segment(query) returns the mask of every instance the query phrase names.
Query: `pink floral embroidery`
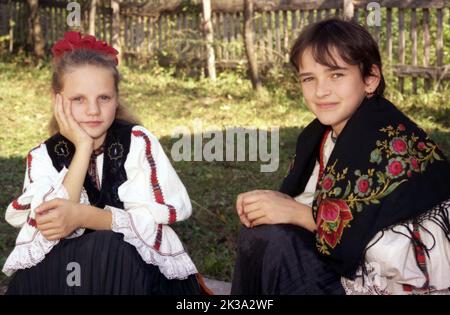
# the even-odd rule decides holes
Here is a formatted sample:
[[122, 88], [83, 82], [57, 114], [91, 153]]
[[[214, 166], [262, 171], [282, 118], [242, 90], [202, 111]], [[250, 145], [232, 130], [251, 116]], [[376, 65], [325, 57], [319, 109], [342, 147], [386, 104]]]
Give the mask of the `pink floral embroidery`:
[[415, 172], [424, 172], [428, 164], [441, 159], [437, 146], [427, 138], [422, 141], [414, 133], [405, 135], [406, 125], [400, 124], [396, 127], [388, 126], [379, 130], [387, 136], [376, 142], [376, 146], [370, 155], [370, 163], [381, 166], [384, 162], [385, 168], [376, 167], [363, 170], [357, 169], [352, 172], [357, 178], [352, 181], [348, 176], [349, 168], [347, 167], [339, 171], [335, 170], [337, 160], [327, 166], [324, 176], [319, 185], [320, 189], [316, 192], [317, 204], [314, 208], [318, 230], [318, 249], [321, 253], [329, 255], [330, 249], [335, 247], [340, 242], [345, 228], [353, 218], [354, 213], [362, 212], [367, 205], [380, 203], [381, 199], [389, 195], [399, 186], [413, 176]]
[[364, 179], [360, 181], [359, 180], [358, 187], [359, 191], [363, 192], [361, 193], [366, 193], [369, 187], [369, 183], [368, 180]]
[[320, 203], [317, 218], [317, 228], [318, 226], [317, 234], [318, 238], [332, 248], [334, 248], [340, 241], [344, 229], [353, 218], [353, 216], [346, 202], [338, 199], [325, 199]]
[[409, 161], [411, 166], [412, 166], [413, 170], [420, 170], [420, 168], [419, 163], [417, 159], [413, 157], [411, 157]]
[[407, 153], [408, 146], [406, 142], [403, 139], [399, 138], [394, 138], [391, 142], [391, 146], [394, 152], [398, 154], [403, 155]]
[[322, 182], [322, 187], [325, 191], [329, 191], [334, 185], [335, 181], [333, 177], [328, 175], [329, 176], [326, 176]]
[[394, 158], [389, 160], [387, 168], [388, 176], [395, 178], [396, 178], [404, 174], [405, 170], [405, 163], [399, 158]]

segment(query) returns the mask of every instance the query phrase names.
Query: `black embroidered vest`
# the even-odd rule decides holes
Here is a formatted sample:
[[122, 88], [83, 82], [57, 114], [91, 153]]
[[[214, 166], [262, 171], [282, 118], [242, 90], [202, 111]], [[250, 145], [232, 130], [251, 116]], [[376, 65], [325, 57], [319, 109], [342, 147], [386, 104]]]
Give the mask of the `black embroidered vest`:
[[[121, 120], [115, 120], [107, 132], [104, 145], [104, 153], [103, 168], [101, 184], [101, 189], [98, 190], [93, 180], [90, 176], [86, 175], [83, 185], [87, 193], [90, 204], [99, 208], [104, 208], [105, 204], [119, 208], [123, 208], [123, 204], [118, 195], [118, 187], [127, 180], [126, 172], [124, 166], [130, 148], [131, 136], [131, 130], [135, 125]], [[75, 152], [75, 146], [65, 137], [58, 133], [45, 141], [49, 155], [56, 170], [61, 171], [64, 166], [68, 169]]]

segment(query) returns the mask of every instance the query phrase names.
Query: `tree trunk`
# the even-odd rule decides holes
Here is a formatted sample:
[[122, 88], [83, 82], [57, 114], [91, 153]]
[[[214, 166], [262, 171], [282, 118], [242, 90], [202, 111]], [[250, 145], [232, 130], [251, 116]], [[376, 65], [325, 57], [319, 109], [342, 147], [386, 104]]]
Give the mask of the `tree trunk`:
[[111, 43], [114, 48], [119, 52], [118, 59], [120, 64], [122, 59], [120, 37], [120, 0], [111, 0], [112, 16], [112, 32]]
[[212, 81], [216, 81], [215, 55], [214, 50], [213, 44], [214, 40], [213, 29], [211, 19], [211, 0], [203, 0], [203, 21], [205, 37], [206, 41], [207, 61], [207, 68], [209, 77]]
[[91, 0], [89, 15], [89, 33], [90, 35], [95, 36], [95, 30], [96, 12], [98, 0]]
[[31, 44], [33, 48], [33, 52], [37, 59], [45, 58], [45, 42], [42, 33], [39, 14], [39, 0], [26, 0], [29, 7], [30, 12], [29, 19], [29, 26], [31, 37]]
[[254, 48], [253, 35], [253, 0], [244, 0], [244, 34], [245, 46], [248, 63], [251, 81], [254, 89], [259, 92], [262, 87], [259, 75], [258, 68], [257, 60]]
[[14, 43], [14, 27], [13, 12], [12, 10], [13, 6], [12, 1], [9, 1], [8, 3], [10, 7], [9, 23], [9, 52], [12, 53], [13, 53]]

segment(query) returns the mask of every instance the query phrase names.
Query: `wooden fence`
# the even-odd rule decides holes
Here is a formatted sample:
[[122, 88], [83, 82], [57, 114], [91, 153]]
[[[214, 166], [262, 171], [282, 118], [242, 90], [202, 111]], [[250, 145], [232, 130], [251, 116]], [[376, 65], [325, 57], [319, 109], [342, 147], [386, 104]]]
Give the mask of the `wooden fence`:
[[[385, 64], [399, 77], [399, 88], [402, 93], [407, 85], [415, 94], [420, 86], [427, 90], [432, 86], [432, 82], [439, 82], [450, 77], [450, 52], [449, 45], [444, 45], [444, 36], [448, 43], [450, 9], [449, 0], [390, 0], [378, 1], [381, 7], [381, 24], [377, 26], [367, 25], [367, 18], [370, 13], [366, 6], [372, 1], [360, 0], [319, 0], [315, 1], [305, 0], [275, 1], [257, 0], [255, 5], [254, 34], [258, 62], [263, 66], [287, 61], [290, 45], [304, 26], [319, 20], [334, 16], [352, 16], [354, 20], [366, 26], [378, 42], [383, 55]], [[95, 36], [111, 43], [116, 31], [122, 54], [125, 58], [147, 58], [157, 56], [168, 64], [187, 65], [197, 67], [205, 67], [205, 44], [202, 27], [201, 4], [185, 6], [182, 0], [178, 4], [167, 7], [156, 0], [142, 1], [120, 1], [120, 8], [118, 14], [114, 15], [110, 0], [99, 0], [96, 16]], [[217, 67], [232, 67], [246, 62], [243, 37], [243, 13], [242, 0], [212, 0], [212, 19], [214, 34], [214, 46]], [[28, 41], [27, 8], [26, 1], [12, 0], [0, 0], [0, 36], [7, 35], [9, 39], [11, 48], [23, 46]], [[68, 1], [56, 0], [41, 0], [39, 10], [44, 36], [48, 48], [68, 30], [66, 19], [69, 12], [66, 8]], [[80, 30], [88, 30], [89, 1], [77, 1], [82, 6]], [[119, 26], [114, 28], [114, 16]]]

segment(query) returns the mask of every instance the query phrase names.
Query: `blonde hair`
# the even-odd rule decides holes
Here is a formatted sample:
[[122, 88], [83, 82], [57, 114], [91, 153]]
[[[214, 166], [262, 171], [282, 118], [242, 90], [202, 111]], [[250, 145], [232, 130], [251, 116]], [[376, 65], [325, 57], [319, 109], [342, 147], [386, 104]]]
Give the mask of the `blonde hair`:
[[[52, 87], [52, 92], [56, 94], [61, 92], [63, 88], [63, 76], [72, 69], [79, 66], [88, 65], [92, 65], [102, 67], [111, 70], [114, 80], [116, 94], [119, 95], [119, 91], [120, 75], [113, 59], [109, 56], [93, 50], [85, 49], [79, 49], [69, 52], [67, 52], [59, 58], [55, 58], [53, 62]], [[118, 106], [116, 110], [115, 118], [126, 121], [132, 124], [140, 124], [139, 119], [126, 107], [122, 101], [118, 97]], [[59, 127], [53, 112], [53, 114], [48, 124], [48, 130], [51, 136], [59, 132]]]

